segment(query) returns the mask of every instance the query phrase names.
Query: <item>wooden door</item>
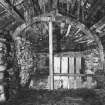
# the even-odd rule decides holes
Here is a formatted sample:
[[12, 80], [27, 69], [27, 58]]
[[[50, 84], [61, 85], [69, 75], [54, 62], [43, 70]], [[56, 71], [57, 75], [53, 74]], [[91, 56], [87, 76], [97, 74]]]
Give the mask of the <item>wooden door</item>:
[[81, 77], [77, 76], [74, 75], [76, 74], [80, 74], [81, 66], [81, 57], [76, 57], [70, 56], [72, 57], [54, 57], [54, 87], [55, 89], [60, 88], [72, 89], [73, 87], [73, 89], [80, 88], [81, 86]]

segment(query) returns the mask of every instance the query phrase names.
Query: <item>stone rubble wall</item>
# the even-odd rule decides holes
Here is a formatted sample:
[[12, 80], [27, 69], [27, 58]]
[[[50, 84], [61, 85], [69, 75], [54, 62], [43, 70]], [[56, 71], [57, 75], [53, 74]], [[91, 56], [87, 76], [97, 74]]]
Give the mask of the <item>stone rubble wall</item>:
[[7, 47], [5, 43], [6, 43], [6, 39], [3, 37], [1, 36], [3, 36], [1, 32], [0, 39], [0, 102], [3, 101], [7, 100], [6, 99], [6, 94], [5, 89], [7, 85], [7, 81], [5, 81], [9, 78], [6, 76], [7, 68], [7, 61], [6, 63], [7, 59], [7, 56], [6, 58], [7, 52]]
[[33, 56], [31, 50], [31, 46], [30, 42], [25, 39], [26, 38], [17, 37], [15, 41], [16, 51], [16, 57], [18, 62], [17, 62], [19, 66], [19, 70], [20, 84], [23, 86], [25, 86], [28, 81], [30, 77], [31, 72], [33, 69]]
[[101, 68], [101, 64], [100, 66], [101, 62], [99, 53], [97, 49], [93, 49], [93, 50], [87, 52], [87, 55], [86, 53], [84, 58], [85, 60], [86, 69], [85, 67], [86, 70], [91, 69], [93, 73], [97, 72], [95, 71]]

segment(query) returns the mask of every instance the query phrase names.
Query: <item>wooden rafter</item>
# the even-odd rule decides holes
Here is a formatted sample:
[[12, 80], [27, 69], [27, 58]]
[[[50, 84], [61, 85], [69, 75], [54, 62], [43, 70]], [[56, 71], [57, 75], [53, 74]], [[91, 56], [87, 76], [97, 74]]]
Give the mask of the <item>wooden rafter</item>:
[[17, 20], [15, 21], [18, 21], [21, 22], [19, 21], [24, 22], [24, 17], [22, 17], [16, 8], [12, 5], [7, 3], [3, 0], [0, 0], [0, 5], [7, 11], [9, 11], [7, 12]]
[[91, 27], [90, 26], [90, 30], [96, 30], [94, 31], [99, 30], [100, 31], [105, 25], [105, 15], [104, 17]]

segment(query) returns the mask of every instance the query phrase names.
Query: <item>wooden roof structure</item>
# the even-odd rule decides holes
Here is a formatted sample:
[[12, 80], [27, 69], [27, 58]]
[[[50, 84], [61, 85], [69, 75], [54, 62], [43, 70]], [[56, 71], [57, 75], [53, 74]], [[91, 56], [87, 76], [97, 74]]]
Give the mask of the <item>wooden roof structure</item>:
[[[39, 15], [44, 14], [57, 9], [58, 11], [58, 13], [62, 14], [64, 16], [71, 17], [75, 19], [80, 21], [82, 23], [92, 31], [95, 30], [93, 31], [97, 32], [99, 37], [103, 37], [104, 35], [104, 25], [105, 19], [104, 15], [105, 11], [104, 8], [105, 3], [104, 0], [54, 0], [27, 0], [1, 0], [0, 3], [0, 29], [13, 30], [13, 32], [16, 28], [16, 27], [25, 22], [27, 23], [32, 21], [32, 17], [35, 17]], [[95, 28], [95, 29], [93, 28], [94, 26]]]
[[[42, 16], [51, 17], [56, 17], [56, 19], [63, 21], [68, 17], [67, 21], [68, 22], [71, 24], [71, 21], [72, 21], [75, 23], [78, 23], [75, 25], [77, 30], [78, 28], [78, 27], [84, 31], [85, 31], [86, 35], [83, 39], [83, 36], [78, 37], [78, 35], [75, 36], [73, 42], [76, 42], [75, 46], [79, 45], [80, 47], [76, 47], [78, 48], [82, 48], [81, 47], [81, 44], [83, 48], [84, 42], [85, 44], [84, 49], [86, 46], [87, 48], [86, 43], [91, 42], [95, 42], [91, 40], [87, 41], [89, 42], [84, 41], [88, 39], [86, 38], [94, 39], [97, 43], [100, 50], [100, 54], [103, 60], [104, 39], [105, 35], [104, 36], [105, 22], [105, 16], [104, 18], [105, 10], [105, 1], [103, 0], [1, 0], [0, 3], [0, 28], [1, 30], [5, 29], [9, 31], [16, 32], [16, 31], [17, 29], [19, 33], [21, 29], [26, 27], [27, 24], [28, 26], [32, 25], [36, 20], [37, 22], [39, 18], [42, 22]], [[69, 25], [68, 24], [67, 28], [69, 32], [71, 25]], [[61, 16], [55, 16], [57, 13], [63, 15]], [[69, 21], [68, 21], [71, 17], [73, 19]], [[75, 31], [78, 33], [79, 30]], [[13, 34], [13, 35], [17, 35], [15, 34], [17, 33]], [[19, 27], [21, 28], [16, 28]], [[91, 34], [92, 32], [92, 36]], [[12, 36], [14, 37], [16, 36]], [[103, 43], [103, 47], [102, 45]], [[53, 11], [55, 12], [52, 12]]]

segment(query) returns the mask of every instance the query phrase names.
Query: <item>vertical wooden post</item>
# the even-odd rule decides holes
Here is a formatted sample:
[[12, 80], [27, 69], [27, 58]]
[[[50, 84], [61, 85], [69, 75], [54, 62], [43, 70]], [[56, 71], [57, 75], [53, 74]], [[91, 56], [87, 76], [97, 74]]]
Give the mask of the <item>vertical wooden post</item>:
[[54, 81], [53, 74], [53, 28], [51, 20], [49, 23], [49, 87], [52, 91], [54, 87], [54, 82], [53, 79]]

